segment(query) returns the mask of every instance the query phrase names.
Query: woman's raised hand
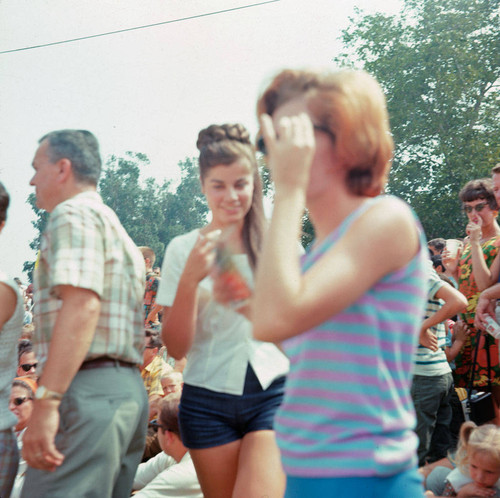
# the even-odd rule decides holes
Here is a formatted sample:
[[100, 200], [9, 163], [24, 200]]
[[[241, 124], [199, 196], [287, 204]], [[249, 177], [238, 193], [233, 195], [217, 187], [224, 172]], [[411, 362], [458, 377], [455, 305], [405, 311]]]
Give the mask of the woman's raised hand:
[[473, 220], [469, 221], [466, 227], [466, 232], [469, 238], [471, 244], [476, 243], [480, 244], [482, 236], [482, 220], [480, 216], [476, 216]]
[[315, 149], [314, 128], [309, 116], [304, 112], [294, 116], [285, 116], [280, 119], [275, 131], [272, 118], [266, 114], [261, 115], [260, 119], [262, 132], [268, 154], [268, 164], [271, 171], [276, 188], [285, 187], [306, 189], [309, 179], [309, 173]]
[[196, 242], [188, 257], [183, 274], [183, 276], [188, 278], [197, 284], [207, 276], [208, 276], [213, 266], [215, 258], [215, 249], [217, 241], [217, 236], [211, 236], [214, 232], [204, 235], [200, 233]]

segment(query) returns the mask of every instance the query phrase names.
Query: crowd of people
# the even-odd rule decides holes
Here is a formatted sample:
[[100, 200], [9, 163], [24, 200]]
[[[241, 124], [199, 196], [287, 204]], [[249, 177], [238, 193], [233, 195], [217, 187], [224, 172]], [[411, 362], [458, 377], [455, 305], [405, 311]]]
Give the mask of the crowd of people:
[[[468, 220], [465, 239], [432, 239], [428, 244], [414, 211], [402, 201], [384, 193], [393, 150], [385, 99], [379, 84], [364, 71], [342, 70], [330, 72], [283, 70], [272, 80], [257, 102], [261, 134], [256, 147], [265, 157], [274, 182], [274, 208], [270, 222], [264, 218], [263, 195], [255, 148], [242, 124], [210, 125], [198, 135], [200, 182], [210, 210], [209, 224], [172, 239], [166, 250], [161, 269], [155, 267], [156, 255], [149, 246], [137, 247], [96, 191], [102, 162], [96, 137], [85, 130], [54, 130], [40, 139], [33, 162], [37, 206], [51, 213], [41, 240], [32, 286], [25, 286], [0, 272], [0, 497], [143, 497], [345, 497], [500, 496], [500, 373], [498, 341], [485, 332], [488, 317], [496, 320], [495, 305], [500, 296], [500, 228], [496, 220], [500, 203], [500, 164], [493, 168], [492, 177], [469, 181], [458, 194]], [[490, 390], [496, 411], [484, 426], [465, 420], [459, 389]], [[302, 218], [307, 208], [316, 238], [305, 254], [299, 243]], [[0, 232], [6, 222], [9, 196], [0, 182]]]

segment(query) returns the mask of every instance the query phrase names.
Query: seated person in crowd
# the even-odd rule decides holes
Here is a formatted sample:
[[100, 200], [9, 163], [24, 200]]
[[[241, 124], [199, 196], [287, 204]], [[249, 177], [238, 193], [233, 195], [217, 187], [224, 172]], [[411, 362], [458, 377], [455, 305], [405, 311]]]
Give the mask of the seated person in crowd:
[[164, 396], [161, 384], [161, 377], [163, 371], [167, 365], [163, 359], [160, 351], [163, 345], [160, 338], [157, 336], [153, 335], [146, 338], [146, 345], [142, 357], [143, 363], [141, 369], [141, 376], [148, 395], [150, 419], [154, 418], [153, 410], [155, 402]]
[[133, 485], [133, 490], [140, 490], [134, 497], [139, 498], [174, 497], [179, 498], [188, 497], [199, 498], [203, 497], [194, 466], [188, 451], [181, 441], [178, 420], [178, 413], [180, 398], [177, 394], [166, 396], [161, 405], [160, 416], [156, 422], [151, 424], [156, 426], [158, 430], [158, 441], [163, 451], [147, 462], [140, 464], [137, 470]]
[[183, 383], [183, 376], [181, 372], [165, 370], [162, 374], [161, 381], [162, 388], [165, 396], [170, 394], [177, 393], [181, 394]]
[[428, 246], [429, 250], [432, 255], [440, 255], [443, 251], [446, 245], [446, 243], [445, 239], [441, 238], [436, 238], [429, 241], [428, 242]]
[[[175, 372], [169, 364], [165, 364], [161, 376], [161, 382], [164, 393], [163, 397], [176, 392], [180, 393], [183, 385], [183, 378], [181, 372]], [[143, 463], [161, 452], [161, 448], [158, 441], [157, 431], [152, 427], [148, 427], [145, 448], [142, 459]], [[150, 404], [149, 420], [159, 417], [159, 414], [163, 398], [152, 399]]]
[[27, 467], [27, 463], [21, 455], [22, 451], [24, 433], [30, 419], [33, 409], [33, 403], [34, 395], [37, 389], [37, 382], [29, 377], [26, 376], [14, 378], [9, 404], [9, 408], [14, 414], [18, 420], [15, 430], [20, 457], [18, 470], [11, 495], [11, 498], [18, 498], [20, 495]]
[[18, 347], [18, 361], [17, 376], [20, 377], [28, 376], [34, 379], [37, 379], [37, 372], [36, 370], [38, 363], [37, 359], [35, 355], [31, 341], [23, 339], [19, 342]]

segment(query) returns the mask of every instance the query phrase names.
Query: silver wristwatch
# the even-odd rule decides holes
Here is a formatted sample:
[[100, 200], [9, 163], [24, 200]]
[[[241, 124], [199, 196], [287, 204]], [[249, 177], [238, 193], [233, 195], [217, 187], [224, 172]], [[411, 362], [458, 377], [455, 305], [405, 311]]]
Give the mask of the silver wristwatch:
[[37, 388], [34, 398], [37, 400], [50, 399], [60, 400], [62, 399], [64, 394], [47, 389], [45, 386], [41, 385]]

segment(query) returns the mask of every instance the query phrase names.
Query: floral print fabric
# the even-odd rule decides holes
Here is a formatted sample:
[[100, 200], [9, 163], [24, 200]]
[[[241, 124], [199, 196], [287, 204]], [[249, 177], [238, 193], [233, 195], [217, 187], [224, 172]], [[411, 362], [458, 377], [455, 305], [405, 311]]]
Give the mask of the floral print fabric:
[[[458, 387], [468, 387], [470, 380], [470, 372], [477, 342], [481, 335], [474, 325], [475, 312], [480, 292], [477, 287], [472, 269], [471, 246], [466, 244], [459, 263], [458, 283], [460, 292], [465, 295], [468, 300], [468, 305], [466, 311], [460, 315], [470, 330], [470, 335], [466, 338], [464, 346], [456, 358], [455, 382]], [[491, 380], [493, 385], [500, 385], [500, 375], [498, 341], [493, 339], [492, 335], [486, 334], [485, 339], [481, 340], [477, 358], [477, 365], [475, 371], [474, 386], [487, 386], [487, 354], [484, 341], [488, 341], [491, 370]], [[488, 268], [491, 266], [498, 252], [500, 244], [500, 236], [495, 236], [482, 244], [482, 250]]]

